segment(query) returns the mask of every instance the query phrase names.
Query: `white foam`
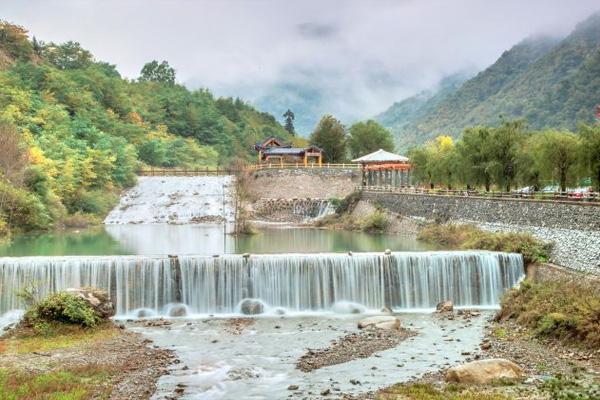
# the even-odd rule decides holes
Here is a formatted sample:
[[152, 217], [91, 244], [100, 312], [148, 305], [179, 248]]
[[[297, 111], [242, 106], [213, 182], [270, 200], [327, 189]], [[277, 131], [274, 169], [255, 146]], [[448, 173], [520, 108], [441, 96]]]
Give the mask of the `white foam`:
[[224, 220], [233, 221], [234, 217], [233, 201], [234, 185], [234, 176], [212, 176], [178, 177], [168, 176], [170, 177], [140, 177], [136, 186], [125, 193], [121, 198], [119, 203], [109, 214], [105, 220], [105, 224], [120, 224], [137, 223], [141, 224], [162, 223], [180, 224]]

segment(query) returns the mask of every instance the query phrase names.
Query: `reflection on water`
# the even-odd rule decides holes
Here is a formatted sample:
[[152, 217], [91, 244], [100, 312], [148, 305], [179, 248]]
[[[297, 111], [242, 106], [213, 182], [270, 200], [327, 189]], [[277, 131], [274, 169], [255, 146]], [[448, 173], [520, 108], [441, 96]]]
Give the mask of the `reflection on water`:
[[193, 254], [198, 255], [232, 253], [260, 253], [374, 251], [382, 251], [389, 248], [394, 251], [413, 251], [436, 250], [436, 248], [418, 241], [413, 237], [398, 235], [381, 235], [358, 232], [333, 231], [308, 228], [265, 228], [255, 235], [237, 237], [224, 234], [223, 225], [184, 225], [149, 224], [145, 225], [108, 225], [104, 227], [88, 230], [17, 236], [10, 245], [0, 245], [0, 256], [94, 255], [153, 254]]

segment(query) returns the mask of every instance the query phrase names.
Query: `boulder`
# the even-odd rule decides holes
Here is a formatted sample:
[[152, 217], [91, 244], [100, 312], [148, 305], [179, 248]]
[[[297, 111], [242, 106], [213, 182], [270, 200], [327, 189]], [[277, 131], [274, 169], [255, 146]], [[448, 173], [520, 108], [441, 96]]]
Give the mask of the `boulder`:
[[441, 302], [436, 305], [436, 311], [441, 313], [442, 312], [452, 312], [453, 310], [453, 302], [449, 300], [446, 300]]
[[184, 304], [174, 304], [169, 307], [168, 312], [168, 316], [171, 317], [183, 317], [187, 315], [188, 313], [188, 309], [186, 305]]
[[241, 313], [245, 315], [253, 315], [262, 314], [264, 311], [264, 303], [257, 299], [243, 299], [239, 306]]
[[447, 382], [454, 382], [464, 384], [469, 384], [484, 385], [499, 381], [521, 381], [527, 377], [521, 368], [511, 361], [504, 359], [488, 359], [470, 362], [466, 364], [451, 368], [447, 371], [445, 377]]
[[88, 287], [83, 288], [70, 288], [65, 291], [69, 293], [74, 294], [83, 299], [91, 306], [100, 318], [107, 319], [115, 315], [115, 309], [113, 304], [110, 299], [109, 295], [104, 291], [100, 289]]
[[368, 328], [372, 328], [392, 330], [400, 330], [400, 321], [397, 317], [391, 316], [372, 316], [364, 319], [358, 322], [358, 328], [361, 329]]

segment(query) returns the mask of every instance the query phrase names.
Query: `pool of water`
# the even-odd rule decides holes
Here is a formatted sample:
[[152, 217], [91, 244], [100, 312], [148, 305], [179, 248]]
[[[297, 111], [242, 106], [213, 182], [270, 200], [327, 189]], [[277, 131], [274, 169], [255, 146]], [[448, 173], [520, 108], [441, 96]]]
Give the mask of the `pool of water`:
[[262, 227], [256, 235], [236, 236], [226, 234], [223, 225], [208, 225], [131, 224], [127, 225], [109, 225], [86, 230], [57, 232], [16, 236], [10, 244], [0, 245], [0, 256], [16, 257], [21, 256], [101, 255], [122, 255], [193, 254], [200, 255], [211, 254], [244, 253], [339, 252], [351, 251], [358, 252], [391, 250], [396, 251], [419, 251], [436, 250], [440, 248], [416, 240], [413, 236], [393, 234], [372, 234], [361, 232], [338, 231], [309, 228], [275, 227]]

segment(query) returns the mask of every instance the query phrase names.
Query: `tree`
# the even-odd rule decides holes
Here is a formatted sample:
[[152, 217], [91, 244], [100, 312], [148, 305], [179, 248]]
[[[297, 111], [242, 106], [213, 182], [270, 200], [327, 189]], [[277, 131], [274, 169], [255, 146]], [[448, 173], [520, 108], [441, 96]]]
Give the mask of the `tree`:
[[25, 169], [28, 163], [26, 148], [24, 147], [20, 137], [14, 126], [2, 123], [0, 123], [0, 154], [3, 154], [0, 158], [0, 179], [4, 178], [16, 186], [20, 186], [23, 181]]
[[581, 160], [585, 171], [591, 175], [596, 191], [600, 191], [600, 123], [596, 123], [595, 125], [582, 125], [579, 132], [581, 139]]
[[310, 142], [324, 150], [325, 161], [333, 163], [346, 161], [346, 133], [343, 125], [336, 118], [331, 115], [324, 115], [321, 119], [310, 137]]
[[156, 82], [169, 85], [174, 85], [176, 76], [174, 68], [169, 65], [167, 61], [163, 61], [159, 64], [155, 59], [153, 61], [145, 64], [142, 69], [139, 79], [142, 82], [148, 82], [146, 81]]
[[381, 125], [373, 120], [367, 120], [369, 121], [355, 123], [350, 127], [349, 132], [348, 144], [352, 158], [356, 158], [375, 151], [381, 149], [392, 152], [394, 151], [394, 142], [391, 133]]
[[20, 26], [4, 21], [0, 20], [0, 48], [6, 52], [7, 52], [10, 57], [16, 60], [27, 61], [30, 59], [34, 51], [31, 44], [28, 39], [27, 30]]
[[577, 160], [577, 151], [579, 147], [579, 138], [574, 134], [570, 132], [565, 132], [548, 130], [538, 134], [541, 135], [539, 148], [538, 161], [542, 167], [542, 171], [549, 171], [553, 178], [558, 178], [561, 191], [566, 191], [568, 181], [573, 167]]
[[483, 185], [488, 192], [492, 184], [491, 164], [493, 151], [490, 145], [491, 129], [486, 127], [469, 128], [464, 131], [462, 140], [457, 143], [456, 148], [462, 163], [462, 167], [464, 171], [464, 179], [469, 188], [471, 184], [478, 185]]
[[490, 170], [494, 178], [496, 184], [504, 188], [508, 193], [512, 185], [517, 174], [517, 154], [525, 138], [525, 125], [523, 121], [518, 120], [516, 121], [509, 121], [503, 122], [501, 126], [493, 129], [488, 145], [491, 152]]
[[87, 50], [83, 49], [78, 42], [70, 41], [61, 44], [55, 44], [51, 42], [43, 46], [42, 53], [43, 57], [57, 68], [62, 70], [75, 69], [79, 69], [89, 67], [93, 62], [92, 54]]
[[290, 135], [294, 136], [295, 134], [294, 122], [295, 116], [293, 112], [289, 109], [282, 115], [285, 119], [285, 126], [284, 124], [285, 129]]

